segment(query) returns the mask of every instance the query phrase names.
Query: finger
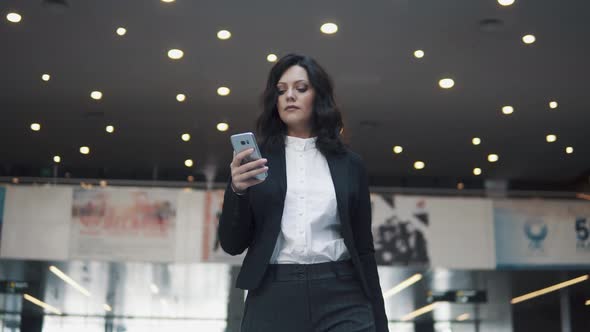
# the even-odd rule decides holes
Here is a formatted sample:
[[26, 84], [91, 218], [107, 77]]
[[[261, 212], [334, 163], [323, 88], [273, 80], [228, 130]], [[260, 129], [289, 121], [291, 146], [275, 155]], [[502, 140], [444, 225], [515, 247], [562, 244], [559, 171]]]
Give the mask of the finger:
[[236, 168], [236, 170], [239, 174], [247, 172], [253, 169], [258, 168], [264, 166], [267, 162], [268, 161], [266, 158], [262, 158], [257, 160], [246, 163]]
[[248, 179], [252, 178], [257, 175], [266, 172], [268, 169], [269, 168], [265, 166], [265, 167], [255, 169], [241, 174], [239, 175], [245, 182], [247, 178]]
[[257, 160], [249, 162], [243, 165], [239, 166], [235, 166], [230, 164], [232, 178], [235, 178], [241, 174], [245, 173], [253, 169], [259, 168], [265, 166], [268, 160], [266, 158], [262, 158]]
[[240, 182], [240, 184], [248, 181], [252, 179], [257, 175], [266, 172], [268, 169], [268, 167], [262, 167], [264, 168], [259, 168], [248, 172], [242, 173], [237, 173], [237, 171], [235, 175], [232, 175], [232, 179], [236, 184]]
[[239, 166], [242, 162], [242, 160], [253, 152], [254, 150], [253, 148], [249, 148], [235, 155], [232, 162], [233, 162], [234, 166]]

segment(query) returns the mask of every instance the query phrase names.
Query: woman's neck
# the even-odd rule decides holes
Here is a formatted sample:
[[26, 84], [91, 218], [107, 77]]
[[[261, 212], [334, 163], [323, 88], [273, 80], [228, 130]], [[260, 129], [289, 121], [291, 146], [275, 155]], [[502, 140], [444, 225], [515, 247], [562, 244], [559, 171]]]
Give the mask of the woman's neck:
[[311, 130], [307, 129], [297, 129], [289, 128], [287, 131], [287, 135], [292, 137], [303, 138], [303, 139], [310, 138], [312, 137]]

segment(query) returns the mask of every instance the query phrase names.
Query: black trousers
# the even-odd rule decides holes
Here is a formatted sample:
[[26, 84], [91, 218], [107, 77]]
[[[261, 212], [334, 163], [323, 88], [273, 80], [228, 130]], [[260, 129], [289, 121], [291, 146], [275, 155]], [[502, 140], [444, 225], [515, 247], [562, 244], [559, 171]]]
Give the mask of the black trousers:
[[315, 264], [270, 264], [261, 284], [258, 288], [249, 291], [246, 300], [244, 314], [241, 324], [241, 332], [375, 332], [375, 327], [371, 303], [363, 291], [360, 282], [356, 275], [350, 260]]

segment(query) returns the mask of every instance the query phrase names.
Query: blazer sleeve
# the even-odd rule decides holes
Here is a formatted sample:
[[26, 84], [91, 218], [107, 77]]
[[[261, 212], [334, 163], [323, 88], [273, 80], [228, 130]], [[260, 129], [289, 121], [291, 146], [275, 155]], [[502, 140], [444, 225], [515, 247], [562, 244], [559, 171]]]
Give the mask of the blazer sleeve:
[[251, 243], [254, 233], [254, 229], [253, 216], [250, 204], [250, 195], [249, 190], [243, 195], [237, 195], [231, 187], [231, 180], [230, 180], [224, 194], [224, 201], [218, 227], [218, 235], [220, 244], [224, 251], [231, 255], [237, 255], [242, 253]]
[[386, 315], [382, 291], [380, 285], [376, 261], [375, 258], [375, 252], [371, 227], [372, 218], [370, 196], [369, 192], [367, 171], [362, 160], [358, 158], [357, 168], [359, 172], [357, 177], [359, 182], [356, 214], [352, 224], [356, 247], [358, 251], [360, 260], [364, 270], [365, 277], [366, 277], [369, 289], [372, 294], [371, 298], [376, 327], [376, 332], [388, 332], [388, 319]]

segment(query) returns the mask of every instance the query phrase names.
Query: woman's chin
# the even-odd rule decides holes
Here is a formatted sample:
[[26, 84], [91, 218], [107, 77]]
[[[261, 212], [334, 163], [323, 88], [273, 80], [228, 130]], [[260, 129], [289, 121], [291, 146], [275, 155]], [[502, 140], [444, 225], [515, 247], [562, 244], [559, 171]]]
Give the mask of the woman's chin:
[[284, 121], [288, 128], [297, 128], [306, 127], [305, 125], [305, 121], [297, 118], [293, 119], [287, 119], [287, 121]]
[[302, 122], [304, 122], [301, 120], [303, 120], [300, 114], [288, 113], [284, 113], [282, 117], [281, 118], [283, 122], [289, 126], [293, 125], [297, 125]]

